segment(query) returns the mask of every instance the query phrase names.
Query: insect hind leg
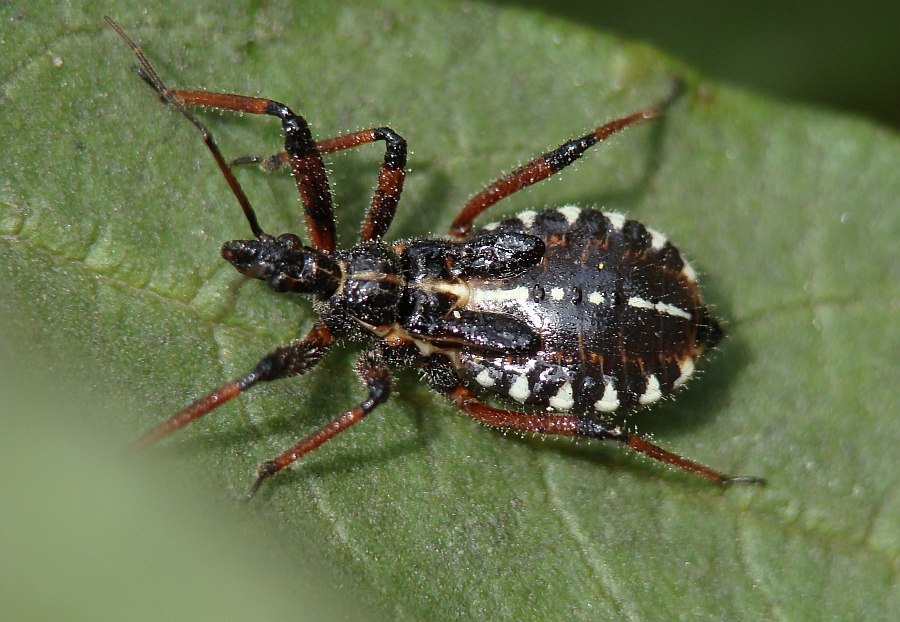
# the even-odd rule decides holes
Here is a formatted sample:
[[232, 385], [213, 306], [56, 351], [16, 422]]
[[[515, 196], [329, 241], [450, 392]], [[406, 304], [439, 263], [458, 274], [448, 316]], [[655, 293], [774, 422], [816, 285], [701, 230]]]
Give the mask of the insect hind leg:
[[656, 460], [695, 474], [723, 485], [739, 483], [765, 484], [765, 479], [755, 476], [731, 476], [666, 450], [609, 422], [580, 415], [539, 412], [524, 412], [499, 409], [487, 405], [470, 390], [461, 384], [449, 391], [449, 395], [460, 409], [470, 416], [489, 426], [507, 430], [562, 436], [595, 438], [603, 440], [613, 440], [624, 444], [636, 451]]
[[469, 199], [451, 225], [450, 235], [457, 239], [464, 238], [471, 229], [475, 218], [499, 201], [524, 188], [547, 179], [576, 161], [591, 147], [603, 141], [610, 136], [636, 123], [660, 117], [681, 92], [682, 84], [680, 80], [676, 80], [667, 96], [658, 104], [616, 119], [596, 128], [586, 135], [572, 139], [545, 153], [495, 181]]

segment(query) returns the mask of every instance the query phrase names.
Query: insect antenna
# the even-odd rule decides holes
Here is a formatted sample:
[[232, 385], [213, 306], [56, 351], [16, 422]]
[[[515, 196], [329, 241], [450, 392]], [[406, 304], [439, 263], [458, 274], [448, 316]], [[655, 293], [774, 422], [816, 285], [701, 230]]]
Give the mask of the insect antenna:
[[156, 91], [161, 100], [173, 106], [199, 130], [207, 147], [212, 154], [220, 170], [240, 205], [254, 235], [258, 239], [265, 234], [259, 224], [254, 210], [246, 194], [223, 156], [210, 132], [206, 128], [191, 112], [182, 101], [177, 98], [161, 79], [140, 48], [126, 32], [109, 16], [103, 16], [107, 23], [133, 51], [139, 63], [138, 72], [141, 78]]

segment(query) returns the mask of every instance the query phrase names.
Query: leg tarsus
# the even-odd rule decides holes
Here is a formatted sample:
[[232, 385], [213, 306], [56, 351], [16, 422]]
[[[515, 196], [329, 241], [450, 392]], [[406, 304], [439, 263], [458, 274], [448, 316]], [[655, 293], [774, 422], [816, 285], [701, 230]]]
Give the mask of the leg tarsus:
[[229, 167], [233, 168], [237, 166], [241, 166], [251, 164], [258, 164], [262, 162], [265, 158], [261, 156], [241, 156], [231, 160], [229, 163]]
[[231, 168], [252, 164], [257, 164], [261, 170], [267, 173], [273, 173], [289, 167], [287, 152], [280, 152], [269, 157], [257, 156], [243, 156], [233, 159], [229, 164]]
[[346, 411], [338, 417], [305, 437], [275, 458], [264, 462], [258, 467], [256, 479], [248, 491], [245, 498], [250, 499], [255, 495], [265, 480], [273, 476], [349, 427], [363, 419], [388, 398], [390, 393], [390, 373], [378, 350], [371, 350], [362, 354], [357, 363], [357, 371], [368, 390], [368, 397], [356, 406]]
[[732, 476], [664, 449], [650, 442], [642, 437], [631, 433], [616, 425], [611, 424], [603, 420], [580, 416], [578, 424], [578, 436], [608, 440], [614, 440], [628, 446], [633, 450], [656, 460], [718, 483], [725, 486], [732, 484], [765, 484], [765, 480], [761, 477], [744, 475]]
[[767, 479], [758, 476], [741, 475], [737, 476], [727, 476], [719, 482], [724, 486], [729, 486], [733, 484], [740, 484], [767, 485]]
[[273, 460], [268, 460], [259, 465], [257, 472], [257, 478], [243, 498], [244, 501], [250, 501], [256, 494], [265, 480], [271, 477], [279, 471], [276, 462]]
[[676, 76], [672, 78], [669, 91], [662, 101], [661, 100], [657, 106], [660, 110], [662, 114], [678, 99], [684, 94], [686, 87], [683, 77], [679, 76]]

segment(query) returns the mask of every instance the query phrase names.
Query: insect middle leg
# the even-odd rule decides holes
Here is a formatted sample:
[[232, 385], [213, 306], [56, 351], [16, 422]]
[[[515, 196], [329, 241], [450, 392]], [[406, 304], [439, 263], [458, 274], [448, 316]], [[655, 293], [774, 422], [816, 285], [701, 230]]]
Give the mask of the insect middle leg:
[[368, 390], [367, 398], [332, 421], [326, 424], [304, 438], [275, 458], [262, 463], [258, 469], [257, 478], [246, 495], [249, 500], [256, 493], [263, 482], [335, 436], [361, 420], [389, 398], [390, 390], [390, 373], [378, 350], [373, 350], [362, 353], [357, 363], [357, 372]]
[[680, 83], [676, 83], [671, 92], [664, 101], [652, 107], [641, 110], [609, 122], [595, 129], [582, 137], [573, 139], [523, 165], [512, 172], [498, 179], [469, 199], [451, 225], [450, 234], [457, 239], [464, 238], [471, 229], [474, 219], [487, 209], [501, 200], [526, 187], [547, 179], [579, 159], [589, 148], [606, 139], [611, 135], [636, 123], [662, 116], [667, 106], [680, 93]]
[[493, 408], [482, 401], [470, 390], [462, 385], [458, 385], [448, 393], [459, 408], [472, 417], [487, 425], [498, 428], [543, 434], [584, 437], [618, 441], [654, 459], [724, 485], [739, 483], [764, 484], [764, 479], [754, 476], [731, 476], [668, 451], [609, 422], [580, 415], [512, 411]]

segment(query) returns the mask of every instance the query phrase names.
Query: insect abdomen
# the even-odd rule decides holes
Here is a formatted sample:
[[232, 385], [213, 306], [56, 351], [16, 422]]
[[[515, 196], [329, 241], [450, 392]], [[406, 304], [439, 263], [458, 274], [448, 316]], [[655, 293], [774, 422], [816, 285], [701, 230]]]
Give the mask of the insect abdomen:
[[516, 217], [484, 227], [489, 231], [517, 231], [542, 238], [547, 249], [541, 262], [527, 272], [508, 279], [473, 281], [468, 307], [478, 311], [506, 313], [529, 324], [541, 337], [541, 350], [534, 356], [485, 357], [463, 352], [461, 358], [461, 374], [466, 382], [514, 401], [558, 411], [602, 413], [652, 403], [673, 392], [691, 376], [697, 356], [719, 336], [718, 326], [701, 299], [693, 269], [663, 235], [621, 215], [570, 206], [542, 212], [523, 212]]

